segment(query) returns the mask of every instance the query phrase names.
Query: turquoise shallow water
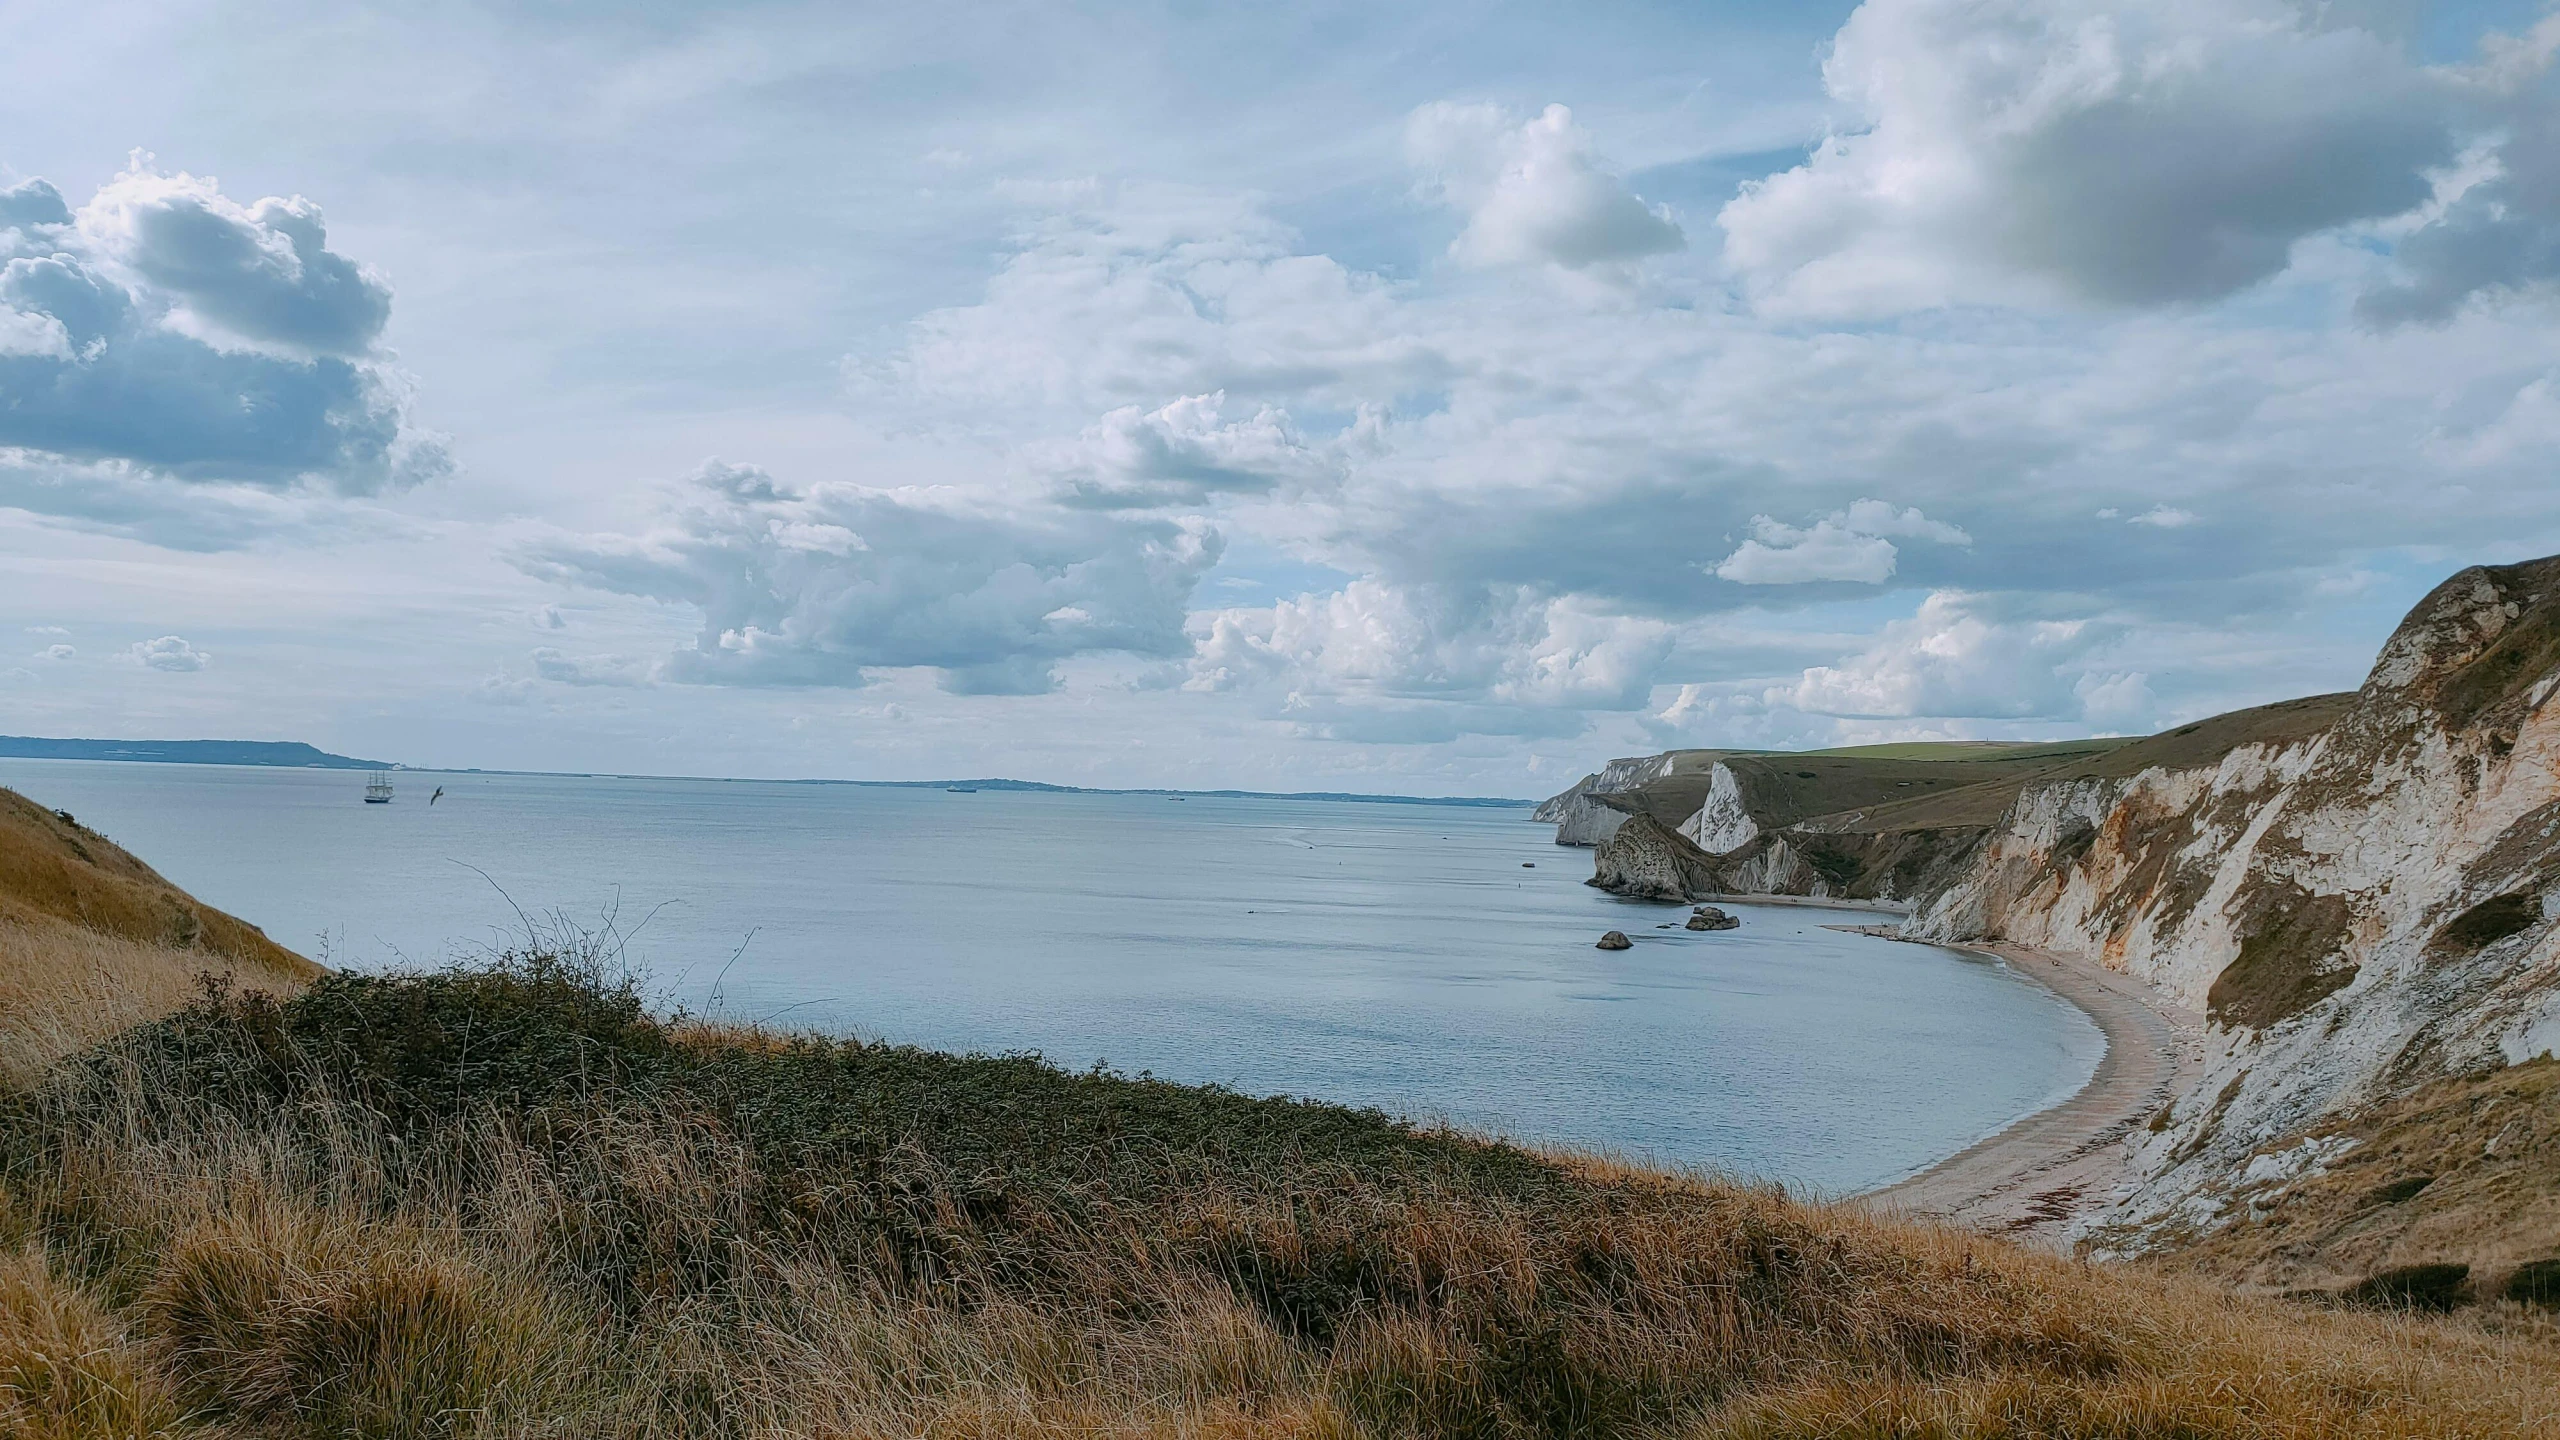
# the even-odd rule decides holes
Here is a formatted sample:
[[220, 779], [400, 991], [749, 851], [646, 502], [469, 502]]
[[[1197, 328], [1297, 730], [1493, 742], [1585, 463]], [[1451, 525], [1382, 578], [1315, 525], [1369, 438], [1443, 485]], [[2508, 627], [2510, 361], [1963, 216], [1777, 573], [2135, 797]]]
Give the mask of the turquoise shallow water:
[[[1882, 1183], [1949, 1153], [2084, 1084], [2103, 1046], [2087, 1018], [1999, 963], [1822, 929], [1874, 917], [1798, 907], [1745, 906], [1739, 932], [1656, 931], [1685, 909], [1620, 901], [1588, 888], [1589, 851], [1558, 849], [1524, 811], [1362, 803], [905, 790], [752, 782], [402, 773], [393, 805], [361, 805], [361, 773], [0, 759], [0, 783], [79, 816], [200, 897], [333, 964], [364, 968], [434, 963], [505, 939], [519, 906], [593, 921], [612, 911], [657, 984], [688, 1007], [958, 1050], [1037, 1051], [1056, 1061], [1340, 1100], [1663, 1162], [1718, 1167], [1834, 1193]], [[1592, 948], [1609, 927], [1637, 940], [1625, 953]]]

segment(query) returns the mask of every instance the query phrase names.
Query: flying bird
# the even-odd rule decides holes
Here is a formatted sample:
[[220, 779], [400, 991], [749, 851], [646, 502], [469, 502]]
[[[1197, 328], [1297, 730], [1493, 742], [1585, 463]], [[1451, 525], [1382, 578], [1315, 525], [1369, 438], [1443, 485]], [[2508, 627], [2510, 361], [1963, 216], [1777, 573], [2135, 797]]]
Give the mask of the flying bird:
[[441, 796], [444, 792], [441, 786], [438, 786], [431, 795], [429, 803], [431, 807]]

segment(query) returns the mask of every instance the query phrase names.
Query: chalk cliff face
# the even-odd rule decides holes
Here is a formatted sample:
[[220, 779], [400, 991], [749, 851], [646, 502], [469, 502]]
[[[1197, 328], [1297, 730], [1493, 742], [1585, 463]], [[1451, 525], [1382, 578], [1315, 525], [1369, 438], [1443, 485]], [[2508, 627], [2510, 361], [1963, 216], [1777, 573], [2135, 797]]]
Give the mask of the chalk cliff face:
[[1714, 859], [1683, 835], [1646, 813], [1630, 815], [1595, 852], [1595, 875], [1585, 883], [1630, 898], [1675, 902], [1725, 893], [1728, 881]]
[[1710, 854], [1725, 855], [1742, 849], [1758, 837], [1762, 831], [1745, 798], [1732, 766], [1719, 761], [1712, 767], [1709, 793], [1698, 811], [1679, 827], [1679, 832]]
[[[2084, 956], [2151, 981], [2208, 1018], [2209, 1064], [2150, 1128], [2129, 1138], [2140, 1181], [2091, 1231], [2096, 1244], [2122, 1254], [2212, 1245], [2252, 1255], [2258, 1284], [2321, 1283], [2326, 1242], [2284, 1232], [2286, 1195], [2312, 1195], [2356, 1147], [2381, 1144], [2382, 1119], [2415, 1105], [2434, 1117], [2461, 1107], [2426, 1098], [2560, 1050], [2560, 558], [2462, 571], [2429, 595], [2393, 634], [2360, 690], [2225, 716], [2015, 779], [1799, 819], [1754, 810], [1751, 788], [1719, 773], [1677, 835], [1621, 830], [1625, 843], [1603, 848], [1594, 882], [1627, 893], [1763, 893], [1893, 899], [1913, 906], [1905, 934], [1935, 941], [2001, 940]], [[2440, 1141], [2444, 1153], [2498, 1156], [2514, 1125], [2477, 1106], [2482, 1134]], [[2359, 1234], [2401, 1222], [2359, 1211]], [[2529, 1239], [2560, 1254], [2560, 1233]], [[2438, 1216], [2438, 1236], [2467, 1228]], [[2226, 1244], [2264, 1229], [2277, 1238]]]
[[1629, 816], [1592, 798], [1598, 794], [1629, 791], [1668, 774], [1677, 762], [1680, 751], [1656, 755], [1615, 759], [1571, 788], [1542, 803], [1532, 814], [1532, 820], [1557, 824], [1555, 844], [1594, 848], [1610, 838]]
[[[2321, 1167], [2317, 1133], [2331, 1120], [2442, 1079], [2524, 1061], [2560, 1046], [2560, 705], [2560, 557], [2524, 565], [2466, 570], [2438, 588], [2399, 627], [2344, 715], [2324, 733], [2283, 743], [2240, 745], [2209, 766], [2027, 787], [1959, 882], [1930, 898], [1906, 929], [1922, 939], [2000, 938], [2089, 956], [2156, 982], [2212, 1019], [2210, 1068], [2140, 1144], [2144, 1183], [2119, 1209], [2114, 1244], [2136, 1250], [2242, 1219], [2268, 1192]], [[2292, 1135], [2314, 1149], [2270, 1161], [2266, 1144]]]

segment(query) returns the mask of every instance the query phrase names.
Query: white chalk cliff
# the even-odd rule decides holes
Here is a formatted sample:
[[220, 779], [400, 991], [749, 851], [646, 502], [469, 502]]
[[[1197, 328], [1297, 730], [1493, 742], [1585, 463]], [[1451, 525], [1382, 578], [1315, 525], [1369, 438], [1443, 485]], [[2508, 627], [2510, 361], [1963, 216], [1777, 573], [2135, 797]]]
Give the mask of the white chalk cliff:
[[2253, 1198], [2355, 1143], [2330, 1132], [2346, 1117], [2438, 1081], [2519, 1064], [2560, 1049], [2560, 557], [2463, 571], [2432, 592], [2396, 630], [2360, 690], [2198, 723], [2093, 762], [2029, 776], [2007, 791], [1952, 792], [1932, 801], [1946, 818], [1895, 824], [1873, 811], [1764, 824], [1721, 766], [1700, 809], [1678, 827], [1686, 869], [1711, 861], [1714, 874], [1664, 873], [1661, 837], [1649, 837], [1642, 866], [1624, 846], [1599, 858], [1602, 885], [1617, 871], [1657, 889], [1866, 894], [1911, 902], [1907, 936], [1944, 942], [1999, 940], [2087, 957], [2147, 980], [2209, 1018], [2209, 1064], [2151, 1127], [2127, 1139], [2138, 1180], [2093, 1232], [2123, 1252], [2190, 1240], [2251, 1213]]
[[2432, 593], [2393, 635], [2347, 713], [2325, 733], [2290, 743], [2240, 746], [2204, 768], [2146, 770], [2127, 779], [2027, 786], [1960, 882], [1931, 898], [1905, 929], [1919, 939], [1995, 938], [2088, 956], [2151, 981], [2212, 1018], [2210, 1066], [2140, 1145], [2141, 1184], [2113, 1216], [2131, 1247], [2213, 1226], [2239, 1203], [2268, 1141], [2319, 1129], [2324, 1118], [2440, 1078], [2522, 1062], [2560, 1046], [2560, 726], [2560, 559], [2462, 572]]
[[1710, 792], [1699, 810], [1679, 826], [1679, 831], [1709, 854], [1724, 855], [1739, 851], [1760, 836], [1761, 830], [1745, 799], [1732, 766], [1719, 761], [1712, 767]]
[[1565, 846], [1596, 847], [1612, 837], [1628, 817], [1625, 812], [1606, 806], [1591, 798], [1595, 794], [1633, 790], [1672, 772], [1681, 752], [1667, 752], [1659, 755], [1613, 759], [1599, 771], [1582, 779], [1575, 786], [1547, 800], [1532, 813], [1532, 820], [1556, 824], [1555, 844]]

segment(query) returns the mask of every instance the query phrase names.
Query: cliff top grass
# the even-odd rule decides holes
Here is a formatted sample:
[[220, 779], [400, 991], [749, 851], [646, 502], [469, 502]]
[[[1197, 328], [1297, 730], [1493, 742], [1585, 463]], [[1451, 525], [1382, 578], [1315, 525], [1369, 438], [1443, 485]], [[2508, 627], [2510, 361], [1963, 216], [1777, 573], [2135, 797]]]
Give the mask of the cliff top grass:
[[476, 969], [398, 978], [330, 976], [288, 999], [211, 985], [186, 1009], [71, 1059], [0, 1101], [0, 1434], [268, 1436], [614, 1435], [1255, 1436], [2528, 1436], [2560, 1424], [2560, 1350], [2528, 1307], [2509, 1303], [2494, 1326], [2308, 1310], [1793, 1200], [1774, 1189], [1535, 1153], [1348, 1108], [1050, 1067], [1028, 1056], [961, 1056], [661, 1018], [594, 954], [533, 949]]
[[2065, 765], [2100, 759], [2126, 742], [2103, 740], [2055, 745], [1974, 747], [1960, 743], [1873, 747], [1827, 752], [1681, 752], [1708, 757], [1705, 762], [1683, 766], [1631, 790], [1594, 795], [1597, 802], [1631, 813], [1645, 813], [1675, 828], [1697, 813], [1712, 791], [1714, 762], [1720, 761], [1736, 778], [1748, 808], [1764, 830], [1861, 809], [1874, 809], [1962, 791], [1999, 796], [2002, 810], [2023, 783]]
[[1913, 786], [1928, 793], [1903, 793], [1854, 816], [1834, 812], [1809, 817], [1816, 826], [1871, 833], [1978, 828], [1999, 824], [2024, 785], [2081, 779], [2122, 779], [2154, 767], [2181, 769], [2212, 764], [2246, 744], [2284, 745], [2311, 738], [2332, 727], [2357, 698], [2352, 692], [2308, 697], [2217, 715], [2150, 736], [2077, 751], [2059, 745], [2046, 754], [2025, 753], [2013, 757], [2019, 768], [1965, 785]]
[[1915, 761], [2054, 761], [2098, 755], [2130, 743], [2140, 737], [2096, 737], [2084, 739], [2038, 742], [2017, 742], [1990, 740], [1921, 741], [1837, 747], [1798, 753], [1833, 757]]
[[321, 968], [269, 940], [254, 927], [194, 900], [133, 856], [68, 816], [46, 809], [12, 791], [0, 789], [0, 1084], [29, 1076], [60, 1055], [186, 1003], [200, 972], [226, 973], [246, 989], [290, 990], [319, 975]]

